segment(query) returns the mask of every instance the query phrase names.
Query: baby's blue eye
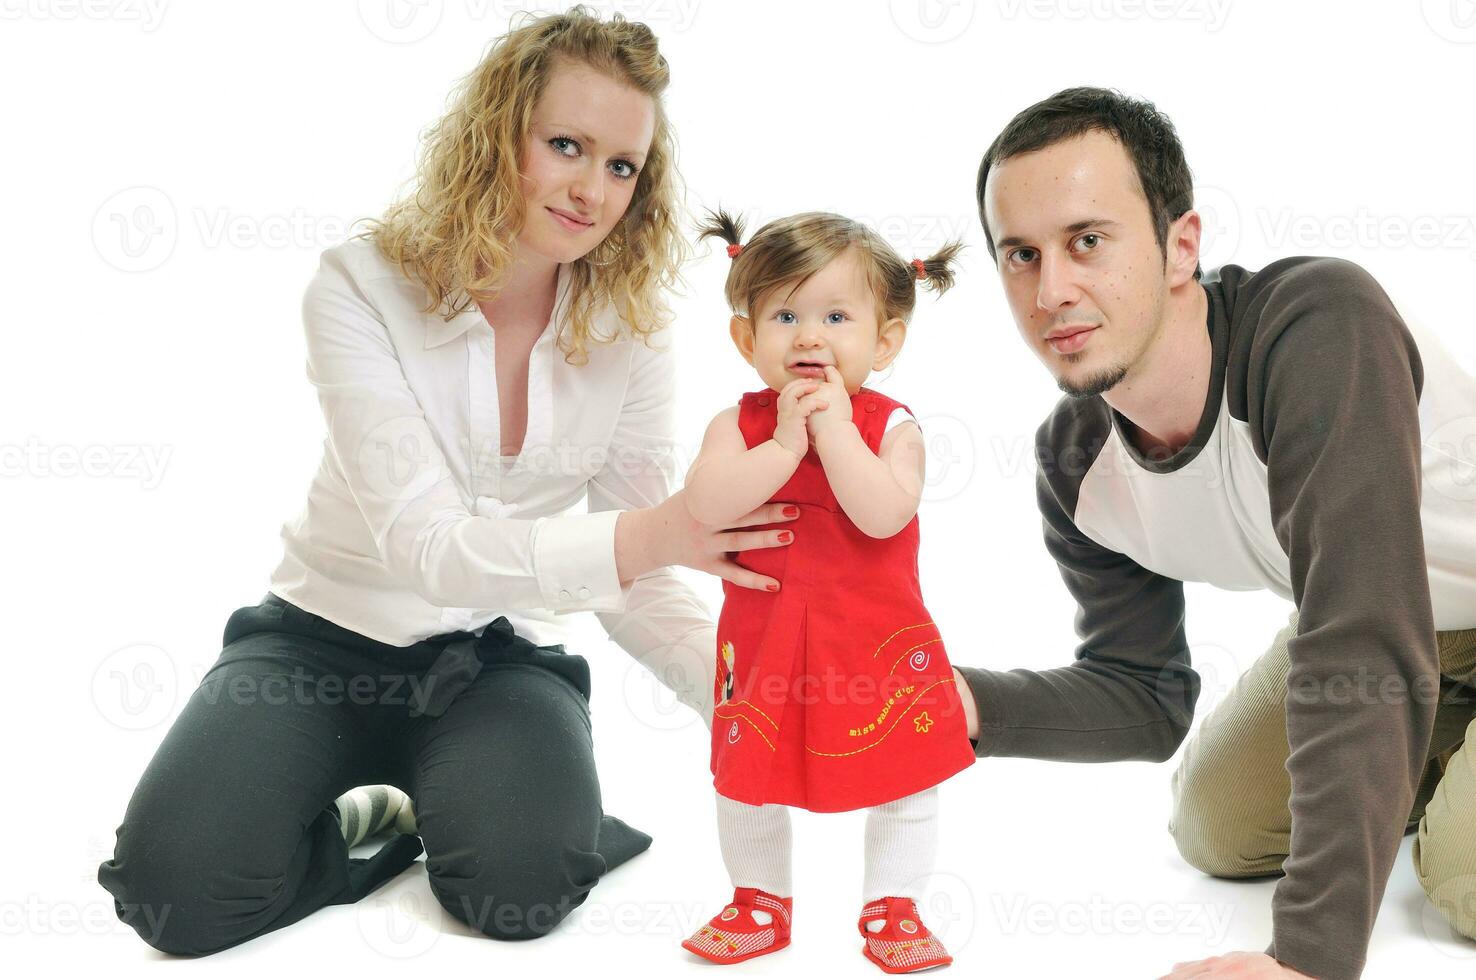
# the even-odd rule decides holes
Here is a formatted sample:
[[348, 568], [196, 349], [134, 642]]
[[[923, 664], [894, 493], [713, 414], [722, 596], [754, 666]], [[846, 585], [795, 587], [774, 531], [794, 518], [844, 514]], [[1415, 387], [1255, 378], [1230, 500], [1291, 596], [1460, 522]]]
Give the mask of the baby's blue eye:
[[794, 313], [787, 311], [781, 311], [776, 316], [779, 322], [787, 324], [794, 322]]
[[835, 323], [840, 323], [846, 319], [846, 314], [839, 312], [835, 312], [827, 315], [827, 322], [834, 324]]

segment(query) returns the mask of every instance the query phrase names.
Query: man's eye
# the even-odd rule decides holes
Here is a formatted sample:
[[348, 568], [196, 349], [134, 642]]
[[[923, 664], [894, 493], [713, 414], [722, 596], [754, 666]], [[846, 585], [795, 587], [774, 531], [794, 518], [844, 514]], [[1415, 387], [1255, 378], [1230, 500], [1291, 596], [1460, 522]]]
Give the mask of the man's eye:
[[1009, 258], [1012, 260], [1028, 263], [1034, 259], [1034, 249], [1022, 248], [1010, 253]]
[[1087, 247], [1087, 250], [1093, 250], [1100, 243], [1101, 239], [1100, 235], [1093, 233], [1088, 233], [1077, 239], [1078, 244], [1085, 245], [1090, 239], [1091, 245]]

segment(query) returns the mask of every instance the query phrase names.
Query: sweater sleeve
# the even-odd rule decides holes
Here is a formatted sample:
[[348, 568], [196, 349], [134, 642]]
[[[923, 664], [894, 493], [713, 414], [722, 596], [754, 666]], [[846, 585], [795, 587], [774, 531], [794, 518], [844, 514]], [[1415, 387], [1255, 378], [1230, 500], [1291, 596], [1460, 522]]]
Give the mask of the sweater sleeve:
[[1267, 465], [1271, 514], [1277, 536], [1287, 555], [1300, 629], [1290, 642], [1287, 717], [1292, 825], [1290, 853], [1273, 897], [1273, 941], [1267, 952], [1301, 972], [1320, 978], [1355, 978], [1362, 972], [1370, 934], [1420, 778], [1433, 722], [1438, 680], [1438, 657], [1421, 523], [1420, 359], [1413, 340], [1382, 288], [1355, 264], [1323, 259], [1291, 269], [1250, 302], [1263, 304], [1247, 363], [1251, 432]]
[[976, 699], [980, 728], [975, 754], [1086, 762], [1129, 760], [1164, 761], [1172, 756], [1188, 731], [1199, 689], [1198, 677], [1189, 666], [1182, 583], [1147, 570], [1128, 557], [1099, 545], [1079, 530], [1073, 520], [1080, 483], [1091, 463], [1082, 450], [1101, 439], [1085, 431], [1091, 420], [1059, 409], [1037, 434], [1037, 495], [1046, 546], [1078, 606], [1075, 625], [1081, 641], [1070, 666], [1040, 671], [1021, 669], [998, 671], [957, 665]]

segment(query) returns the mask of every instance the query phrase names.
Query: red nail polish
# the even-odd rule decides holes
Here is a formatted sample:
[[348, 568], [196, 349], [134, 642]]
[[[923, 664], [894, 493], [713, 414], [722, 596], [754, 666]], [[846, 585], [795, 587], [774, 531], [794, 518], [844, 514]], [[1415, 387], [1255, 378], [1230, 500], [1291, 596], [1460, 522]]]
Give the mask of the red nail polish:
[[793, 517], [798, 516], [799, 511], [797, 506], [785, 506], [783, 509], [783, 515], [787, 517]]
[[782, 531], [779, 535], [780, 542], [787, 543], [791, 541], [793, 537], [792, 532], [786, 531]]
[[780, 587], [776, 584], [767, 584], [766, 589], [771, 592], [778, 591]]

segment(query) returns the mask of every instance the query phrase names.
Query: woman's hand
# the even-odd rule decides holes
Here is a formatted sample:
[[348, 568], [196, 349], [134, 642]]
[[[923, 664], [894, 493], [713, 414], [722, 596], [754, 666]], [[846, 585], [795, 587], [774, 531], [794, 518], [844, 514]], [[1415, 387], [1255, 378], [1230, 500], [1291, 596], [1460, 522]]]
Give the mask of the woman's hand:
[[655, 507], [622, 513], [616, 527], [616, 551], [617, 571], [622, 583], [654, 568], [672, 565], [680, 565], [718, 576], [739, 586], [777, 592], [780, 582], [739, 565], [729, 557], [732, 552], [788, 545], [793, 539], [793, 532], [777, 528], [749, 531], [737, 529], [792, 520], [798, 516], [798, 507], [789, 504], [767, 503], [725, 527], [714, 527], [703, 524], [692, 517], [685, 501], [683, 488]]

